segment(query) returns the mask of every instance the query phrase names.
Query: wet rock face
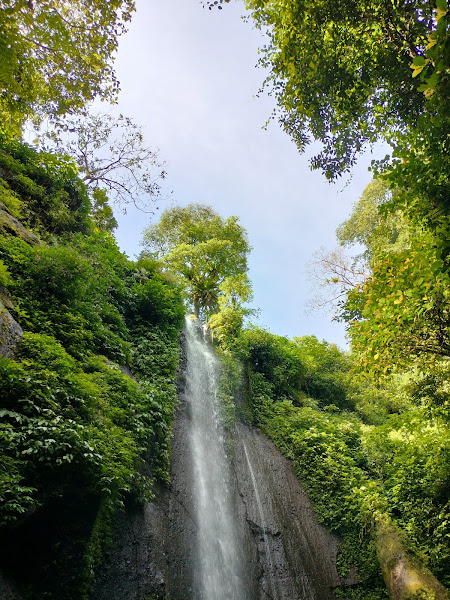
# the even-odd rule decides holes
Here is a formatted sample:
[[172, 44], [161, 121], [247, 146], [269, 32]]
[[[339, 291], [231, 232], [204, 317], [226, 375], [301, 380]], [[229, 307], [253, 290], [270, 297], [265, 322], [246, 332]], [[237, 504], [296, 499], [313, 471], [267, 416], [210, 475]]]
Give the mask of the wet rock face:
[[163, 600], [166, 596], [165, 589], [167, 556], [165, 550], [167, 546], [166, 538], [168, 497], [167, 490], [157, 489], [154, 501], [143, 508], [132, 509], [118, 515], [113, 532], [113, 545], [98, 576], [95, 589], [92, 597], [96, 600], [142, 600], [146, 598]]
[[307, 495], [294, 474], [289, 463], [275, 447], [271, 441], [254, 428], [238, 424], [236, 436], [234, 465], [237, 477], [240, 496], [245, 507], [246, 517], [253, 535], [253, 543], [256, 545], [261, 569], [259, 599], [270, 598], [277, 600], [329, 600], [333, 597], [331, 589], [337, 586], [354, 583], [354, 581], [344, 581], [337, 575], [336, 564], [338, 541], [318, 523]]
[[[244, 550], [243, 580], [244, 600], [333, 600], [332, 589], [336, 586], [355, 582], [340, 580], [336, 570], [337, 540], [319, 524], [306, 494], [292, 471], [289, 462], [280, 454], [271, 441], [254, 428], [238, 425], [236, 433], [233, 465], [235, 510]], [[170, 489], [158, 490], [154, 501], [142, 509], [136, 509], [120, 515], [115, 527], [113, 544], [91, 600], [142, 600], [146, 598], [170, 600], [198, 600], [198, 566], [196, 552], [197, 519], [191, 483], [192, 467], [187, 445], [190, 415], [182, 392], [174, 433], [172, 453], [172, 476]]]
[[[169, 505], [168, 534], [167, 539], [169, 543], [166, 587], [168, 600], [197, 600], [201, 598], [201, 575], [198, 563], [197, 546], [198, 519], [192, 483], [193, 468], [188, 439], [190, 429], [191, 413], [187, 400], [182, 392], [181, 397], [182, 402], [177, 416], [172, 449], [172, 469]], [[239, 493], [238, 482], [233, 472], [231, 482], [235, 516], [240, 534], [243, 559], [241, 588], [246, 596], [241, 600], [256, 600], [260, 598], [260, 579], [262, 572], [258, 559], [258, 554], [247, 516], [246, 508]]]

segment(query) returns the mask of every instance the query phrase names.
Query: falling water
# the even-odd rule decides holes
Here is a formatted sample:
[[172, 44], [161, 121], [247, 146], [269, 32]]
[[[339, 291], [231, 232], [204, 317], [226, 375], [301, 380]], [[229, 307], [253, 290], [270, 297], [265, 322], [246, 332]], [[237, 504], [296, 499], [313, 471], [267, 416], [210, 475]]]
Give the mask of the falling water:
[[192, 454], [194, 495], [197, 515], [198, 531], [198, 561], [200, 572], [200, 587], [199, 592], [201, 600], [246, 600], [242, 589], [240, 568], [242, 564], [238, 532], [233, 516], [233, 502], [230, 483], [229, 466], [225, 450], [218, 395], [219, 363], [213, 351], [206, 341], [200, 326], [190, 318], [186, 320], [187, 361], [187, 396], [190, 407], [191, 421], [190, 448]]
[[270, 545], [267, 531], [268, 531], [264, 512], [255, 476], [250, 461], [245, 443], [243, 441], [243, 447], [246, 459], [250, 474], [260, 518], [262, 529], [267, 562], [269, 574], [269, 578], [271, 589], [271, 596], [274, 600], [278, 600], [276, 588], [274, 580], [274, 570]]

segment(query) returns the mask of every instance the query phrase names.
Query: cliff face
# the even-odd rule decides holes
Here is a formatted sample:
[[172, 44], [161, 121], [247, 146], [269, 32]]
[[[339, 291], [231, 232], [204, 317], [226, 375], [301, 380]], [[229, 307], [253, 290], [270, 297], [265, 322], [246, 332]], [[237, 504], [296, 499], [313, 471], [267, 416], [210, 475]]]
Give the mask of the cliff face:
[[[244, 558], [242, 587], [245, 591], [245, 600], [299, 600], [329, 600], [333, 597], [332, 588], [352, 581], [343, 582], [336, 572], [337, 539], [326, 531], [317, 521], [307, 496], [293, 473], [289, 463], [274, 446], [271, 441], [254, 428], [239, 423], [236, 429], [232, 446], [232, 482], [235, 514], [240, 532]], [[197, 519], [192, 488], [192, 465], [188, 444], [191, 422], [189, 404], [185, 396], [182, 375], [180, 386], [180, 403], [174, 429], [170, 488], [157, 490], [155, 499], [143, 509], [132, 509], [119, 516], [115, 526], [112, 546], [92, 596], [92, 600], [142, 600], [146, 599], [189, 600], [199, 598], [199, 572], [196, 554]]]
[[23, 331], [21, 327], [14, 319], [8, 309], [12, 307], [7, 297], [2, 295], [0, 289], [0, 357], [7, 357], [11, 355], [16, 345], [22, 336], [23, 335]]
[[[14, 307], [7, 293], [0, 288], [0, 357], [9, 357], [23, 334], [22, 328], [15, 320], [9, 311]], [[8, 212], [4, 204], [0, 201], [0, 235], [17, 237], [27, 242], [31, 245], [40, 245], [40, 239], [25, 227], [14, 217]]]
[[354, 582], [351, 578], [346, 581], [340, 579], [336, 570], [336, 560], [338, 549], [338, 540], [328, 532], [318, 522], [307, 495], [292, 470], [289, 461], [284, 458], [269, 439], [254, 428], [238, 424], [237, 429], [235, 459], [234, 463], [240, 497], [245, 509], [245, 515], [253, 536], [252, 544], [256, 547], [261, 573], [258, 600], [268, 597], [289, 600], [300, 598], [308, 600], [329, 600], [332, 596], [332, 588]]

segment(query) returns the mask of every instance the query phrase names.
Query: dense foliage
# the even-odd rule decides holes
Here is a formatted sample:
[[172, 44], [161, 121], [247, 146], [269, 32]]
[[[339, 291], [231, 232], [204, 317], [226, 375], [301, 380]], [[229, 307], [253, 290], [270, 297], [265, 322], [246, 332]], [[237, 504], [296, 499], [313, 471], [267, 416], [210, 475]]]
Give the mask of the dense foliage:
[[[324, 268], [324, 274], [331, 287], [338, 287], [340, 302], [337, 318], [346, 321], [353, 348], [357, 354], [360, 365], [365, 369], [379, 374], [396, 368], [407, 367], [415, 360], [421, 363], [445, 359], [449, 357], [449, 321], [448, 312], [449, 274], [441, 255], [441, 248], [439, 238], [410, 218], [408, 214], [399, 210], [393, 212], [385, 209], [389, 201], [386, 183], [377, 179], [366, 188], [361, 198], [356, 204], [351, 215], [336, 231], [339, 242], [351, 251], [356, 247], [359, 254], [348, 259], [347, 273], [355, 263], [363, 264], [364, 277], [348, 285], [349, 278]], [[322, 266], [326, 267], [326, 253], [321, 256]]]
[[[16, 140], [6, 128], [0, 128], [0, 203], [14, 217], [20, 217], [20, 221], [45, 239], [54, 234], [60, 234], [66, 231], [87, 231], [89, 224], [88, 218], [89, 204], [86, 189], [77, 176], [77, 169], [70, 159], [43, 152], [39, 153], [31, 147]], [[3, 218], [0, 222], [1, 233], [11, 233], [11, 221]]]
[[[120, 252], [112, 235], [99, 229], [88, 213], [87, 194], [70, 161], [34, 151], [26, 145], [1, 139], [3, 232], [0, 241], [2, 300], [25, 331], [12, 356], [0, 359], [1, 435], [0, 514], [3, 564], [20, 574], [26, 598], [84, 598], [103, 551], [114, 512], [126, 502], [148, 499], [153, 480], [167, 481], [172, 420], [177, 398], [175, 384], [178, 362], [178, 336], [184, 313], [181, 292], [173, 280], [162, 274], [156, 261], [131, 262]], [[38, 534], [39, 552], [30, 541], [41, 528], [48, 531], [44, 541]], [[26, 555], [18, 562], [18, 550], [27, 547]], [[71, 511], [77, 518], [67, 519]]]
[[48, 0], [36, 2], [24, 0], [0, 2], [0, 62], [2, 66], [0, 73], [0, 118], [18, 128], [26, 117], [57, 118], [66, 113], [76, 112], [93, 98], [115, 99], [118, 89], [118, 82], [113, 71], [113, 61], [119, 36], [124, 32], [134, 10], [134, 2], [130, 0], [115, 0], [104, 2], [97, 0], [66, 2], [59, 0]]
[[[382, 139], [392, 145], [391, 155], [374, 167], [384, 178], [374, 181], [337, 234], [342, 246], [364, 245], [352, 262], [340, 262], [327, 281], [339, 287], [339, 317], [348, 323], [352, 355], [309, 335], [289, 340], [253, 326], [243, 328], [252, 289], [247, 276], [248, 239], [236, 216], [224, 219], [204, 205], [170, 209], [144, 236], [145, 254], [135, 263], [121, 254], [110, 232], [117, 225], [107, 199], [112, 190], [122, 200], [140, 203], [142, 190], [157, 195], [160, 185], [142, 163], [161, 168], [156, 156], [144, 145], [140, 129], [126, 118], [85, 117], [86, 105], [95, 98], [114, 100], [119, 87], [113, 71], [114, 52], [135, 7], [131, 0], [75, 2], [19, 0], [0, 4], [0, 343], [7, 312], [25, 330], [21, 339], [0, 361], [0, 534], [2, 563], [20, 579], [24, 600], [87, 598], [94, 574], [101, 560], [114, 513], [125, 503], [149, 499], [153, 481], [167, 482], [178, 357], [178, 336], [183, 320], [183, 299], [211, 326], [223, 360], [221, 391], [224, 424], [231, 433], [236, 413], [264, 430], [291, 460], [295, 472], [306, 487], [320, 519], [343, 538], [338, 566], [343, 574], [356, 565], [360, 584], [335, 594], [345, 599], [378, 600], [386, 596], [376, 557], [374, 538], [380, 515], [394, 522], [408, 551], [429, 567], [444, 584], [450, 584], [449, 429], [449, 255], [449, 76], [448, 7], [445, 0], [418, 0], [413, 2], [246, 0], [250, 18], [269, 35], [260, 60], [269, 73], [265, 83], [276, 97], [280, 122], [302, 151], [313, 138], [322, 142], [322, 150], [311, 162], [331, 180], [348, 171], [364, 147]], [[69, 149], [73, 158], [33, 149], [19, 140], [25, 120], [52, 121], [56, 140], [64, 131], [78, 136]], [[112, 131], [119, 123], [126, 131], [122, 141], [111, 143]], [[235, 389], [243, 385], [243, 402], [234, 405]], [[111, 167], [120, 163], [120, 177], [111, 180]]]
[[[257, 26], [268, 29], [269, 42], [264, 49], [262, 63], [270, 69], [267, 82], [274, 90], [280, 109], [282, 125], [302, 150], [311, 137], [320, 140], [325, 148], [312, 163], [324, 169], [328, 177], [333, 177], [348, 169], [366, 143], [383, 137], [389, 140], [415, 126], [419, 117], [424, 111], [426, 98], [422, 91], [420, 77], [412, 77], [411, 65], [418, 69], [425, 64], [425, 55], [430, 39], [436, 42], [445, 22], [446, 3], [438, 2], [440, 25], [436, 22], [435, 2], [396, 3], [395, 8], [391, 2], [335, 2], [307, 3], [290, 0], [278, 3], [249, 1], [247, 5]], [[429, 87], [438, 88], [445, 98], [448, 83], [446, 77], [436, 75]], [[437, 70], [440, 74], [446, 69], [442, 64]]]

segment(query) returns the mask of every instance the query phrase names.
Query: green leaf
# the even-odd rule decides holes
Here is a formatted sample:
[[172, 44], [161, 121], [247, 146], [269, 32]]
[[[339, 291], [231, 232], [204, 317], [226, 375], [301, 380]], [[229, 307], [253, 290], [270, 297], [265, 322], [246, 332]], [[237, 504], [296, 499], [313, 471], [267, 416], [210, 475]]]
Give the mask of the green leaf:
[[412, 63], [411, 68], [413, 68], [421, 66], [425, 66], [426, 62], [426, 59], [422, 56], [417, 56], [413, 59]]
[[439, 71], [435, 71], [432, 75], [427, 81], [430, 90], [434, 91], [441, 78], [439, 73], [437, 72]]
[[443, 269], [443, 261], [441, 260], [437, 260], [431, 264], [431, 269], [435, 275], [436, 274], [442, 273]]

